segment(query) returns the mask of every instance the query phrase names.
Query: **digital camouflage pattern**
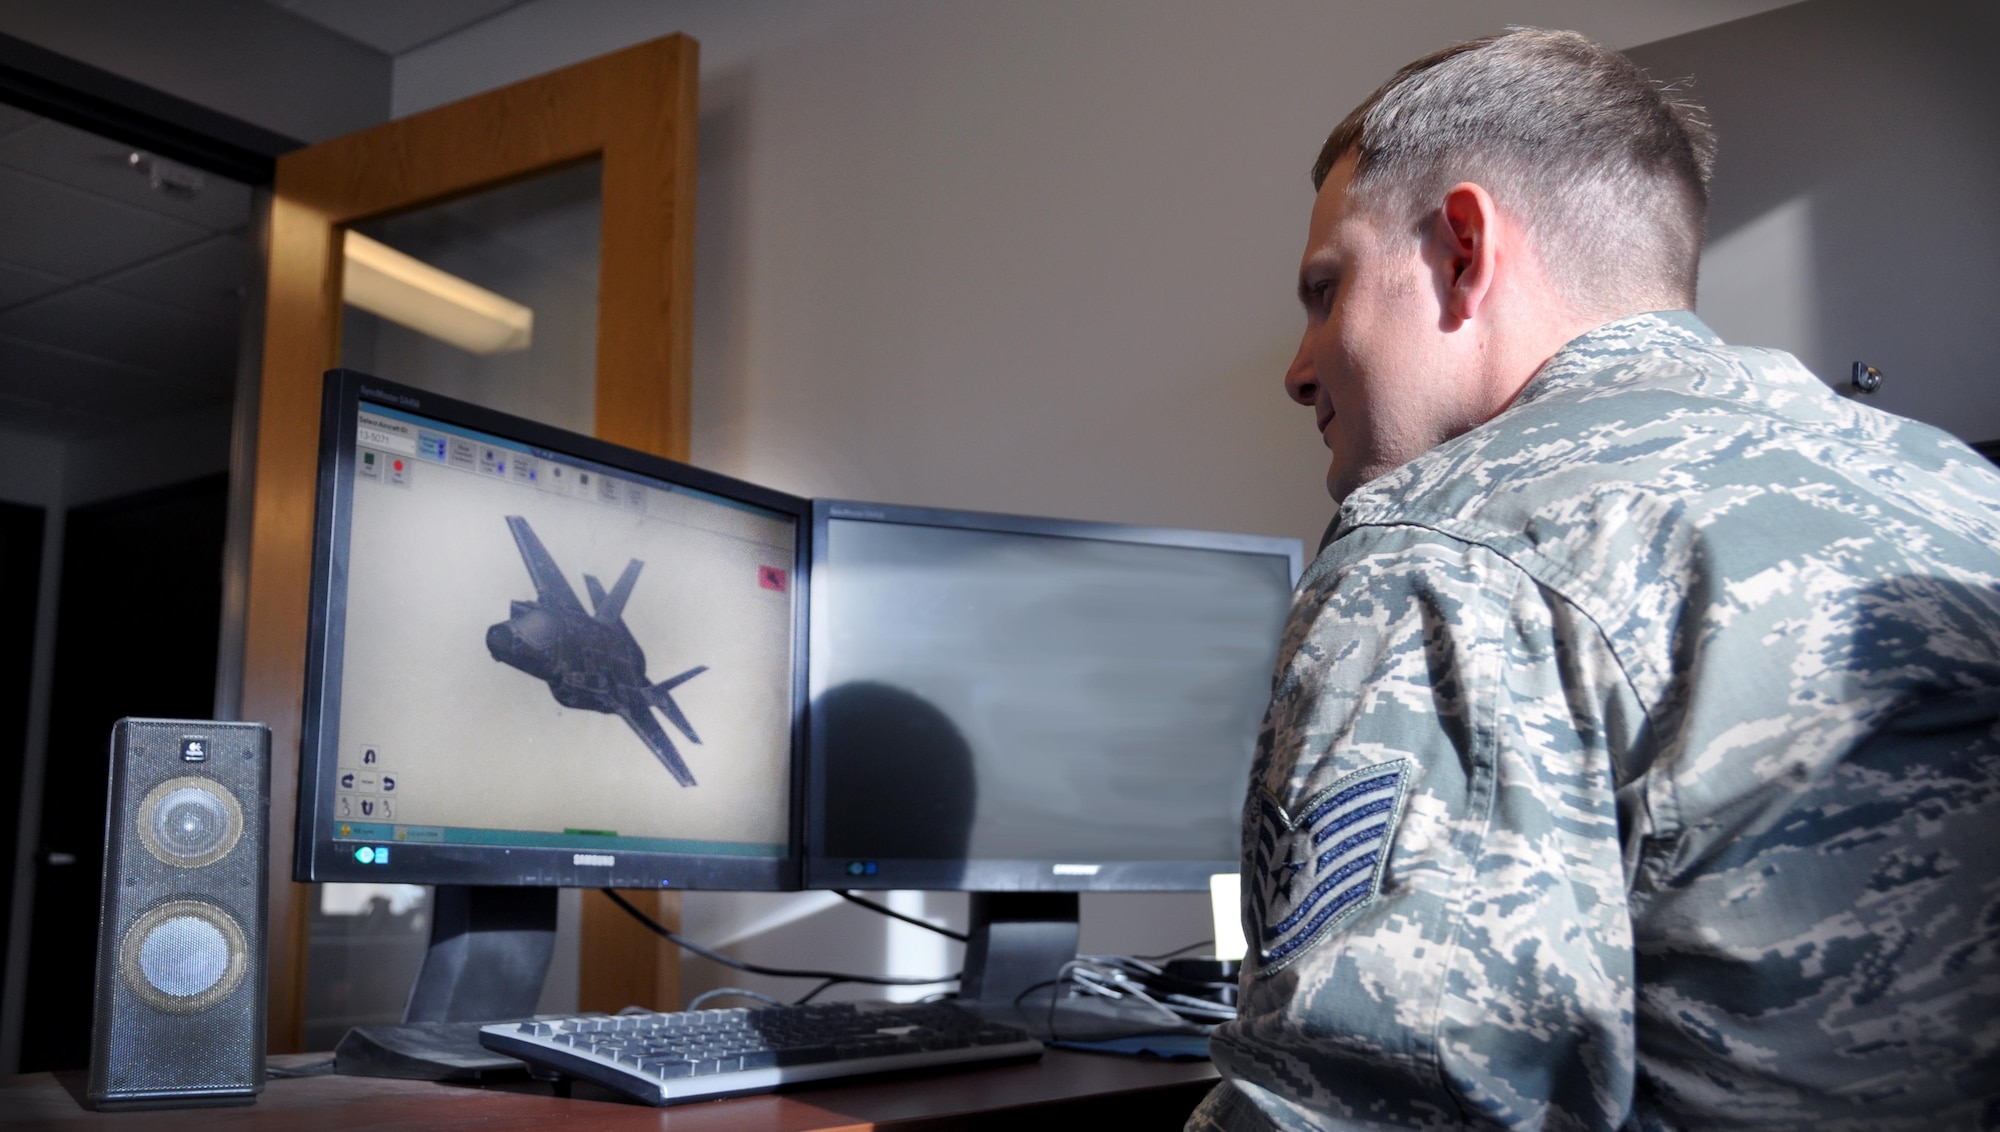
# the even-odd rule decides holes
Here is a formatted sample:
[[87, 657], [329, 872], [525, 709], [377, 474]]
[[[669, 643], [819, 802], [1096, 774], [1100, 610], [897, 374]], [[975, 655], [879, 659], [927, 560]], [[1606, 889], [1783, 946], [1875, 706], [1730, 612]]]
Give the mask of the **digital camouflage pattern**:
[[[1211, 1049], [1225, 1077], [1189, 1127], [1930, 1128], [2000, 1126], [2000, 474], [1948, 434], [1844, 400], [1783, 352], [1727, 347], [1689, 312], [1621, 318], [1567, 344], [1501, 416], [1353, 492], [1295, 598], [1255, 764], [1245, 822], [1246, 960], [1239, 1019], [1216, 1030]], [[1414, 768], [1380, 878], [1300, 946], [1261, 962], [1307, 921], [1273, 932], [1305, 898], [1286, 882], [1317, 861], [1279, 821], [1339, 782], [1401, 761]]]

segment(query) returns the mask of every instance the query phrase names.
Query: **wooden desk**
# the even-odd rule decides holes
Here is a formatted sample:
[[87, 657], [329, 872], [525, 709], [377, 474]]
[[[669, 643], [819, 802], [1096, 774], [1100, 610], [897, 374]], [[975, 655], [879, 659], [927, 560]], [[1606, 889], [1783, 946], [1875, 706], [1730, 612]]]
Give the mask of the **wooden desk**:
[[[385, 1129], [479, 1129], [483, 1132], [549, 1132], [554, 1129], [652, 1129], [667, 1132], [798, 1132], [890, 1128], [903, 1132], [943, 1129], [1001, 1129], [1035, 1123], [1054, 1128], [1178, 1129], [1218, 1077], [1210, 1062], [1171, 1063], [1052, 1049], [1039, 1062], [851, 1083], [662, 1108], [637, 1105], [579, 1083], [572, 1099], [557, 1098], [546, 1084], [480, 1088], [419, 1082], [330, 1076], [270, 1080], [254, 1106], [98, 1114], [83, 1108], [84, 1073], [38, 1074], [0, 1079], [0, 1129], [76, 1129], [116, 1127], [210, 1132], [263, 1128], [287, 1132], [374, 1132]], [[298, 1065], [326, 1058], [324, 1054], [273, 1057], [272, 1065]]]

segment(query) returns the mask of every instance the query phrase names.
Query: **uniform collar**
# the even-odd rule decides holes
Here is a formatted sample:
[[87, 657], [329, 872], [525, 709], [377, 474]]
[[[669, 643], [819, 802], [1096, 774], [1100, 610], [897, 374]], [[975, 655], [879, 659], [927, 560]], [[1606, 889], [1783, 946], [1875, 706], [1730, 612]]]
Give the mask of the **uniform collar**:
[[[1623, 361], [1671, 354], [1693, 348], [1708, 350], [1727, 345], [1690, 310], [1644, 312], [1610, 321], [1567, 342], [1536, 373], [1510, 406], [1494, 419], [1502, 419], [1515, 408], [1576, 384]], [[1403, 507], [1403, 491], [1438, 454], [1457, 442], [1450, 440], [1358, 489], [1342, 504], [1321, 543], [1322, 550], [1361, 522]], [[1484, 424], [1466, 435], [1471, 436], [1490, 426]]]
[[1723, 340], [1694, 313], [1686, 310], [1664, 310], [1631, 315], [1608, 322], [1569, 341], [1540, 368], [1516, 398], [1515, 404], [1526, 404], [1546, 395], [1571, 379], [1603, 369], [1609, 363], [1643, 356], [1664, 354], [1694, 346], [1711, 348], [1724, 345]]

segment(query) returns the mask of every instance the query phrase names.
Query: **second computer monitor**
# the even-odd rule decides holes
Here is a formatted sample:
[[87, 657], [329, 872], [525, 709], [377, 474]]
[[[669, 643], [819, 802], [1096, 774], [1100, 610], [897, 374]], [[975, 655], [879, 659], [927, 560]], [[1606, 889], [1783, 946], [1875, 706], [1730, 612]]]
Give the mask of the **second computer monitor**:
[[814, 513], [807, 886], [1035, 891], [1202, 889], [1212, 873], [1236, 870], [1241, 810], [1254, 741], [1303, 548], [1294, 540], [819, 500]]

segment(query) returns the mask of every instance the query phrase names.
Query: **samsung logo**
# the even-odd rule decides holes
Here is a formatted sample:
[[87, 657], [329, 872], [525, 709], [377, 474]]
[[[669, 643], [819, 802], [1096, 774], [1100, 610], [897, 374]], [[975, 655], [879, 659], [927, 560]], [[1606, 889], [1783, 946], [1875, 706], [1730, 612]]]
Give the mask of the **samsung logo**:
[[573, 866], [588, 866], [611, 867], [615, 865], [615, 855], [578, 853], [573, 855]]
[[830, 517], [836, 518], [882, 520], [887, 518], [886, 512], [879, 509], [844, 507], [834, 507], [829, 510]]
[[1073, 864], [1057, 863], [1052, 866], [1053, 874], [1061, 876], [1095, 876], [1099, 871], [1101, 866], [1097, 864]]

